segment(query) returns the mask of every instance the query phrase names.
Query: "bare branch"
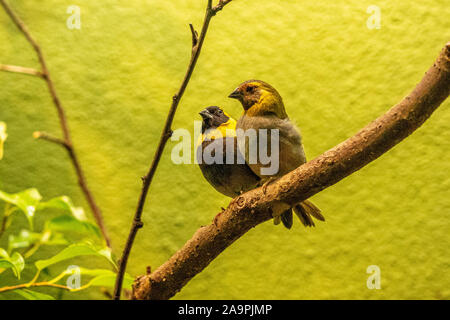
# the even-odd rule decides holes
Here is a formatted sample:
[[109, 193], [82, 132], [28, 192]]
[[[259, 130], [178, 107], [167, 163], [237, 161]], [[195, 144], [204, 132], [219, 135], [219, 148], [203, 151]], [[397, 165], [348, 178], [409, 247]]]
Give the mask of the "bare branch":
[[12, 286], [8, 286], [0, 288], [0, 293], [3, 292], [12, 291], [10, 290], [26, 289], [32, 287], [47, 287], [63, 289], [69, 291], [73, 290], [70, 287], [58, 284], [56, 284], [48, 282], [38, 282], [36, 283], [28, 283]]
[[[186, 74], [178, 91], [172, 98], [172, 104], [169, 110], [164, 127], [161, 134], [160, 140], [147, 175], [143, 179], [143, 187], [139, 198], [137, 207], [127, 241], [124, 248], [122, 256], [119, 262], [119, 269], [114, 292], [114, 299], [119, 301], [120, 297], [123, 279], [127, 264], [128, 259], [138, 230], [143, 227], [143, 223], [141, 219], [144, 206], [149, 189], [160, 160], [166, 144], [172, 133], [171, 127], [177, 108], [189, 82], [199, 57], [208, 29], [211, 20], [218, 10], [212, 7], [212, 0], [208, 0], [205, 16], [200, 36], [196, 40], [196, 32], [191, 24], [191, 30], [193, 37], [193, 43], [192, 54]], [[230, 0], [225, 3], [221, 1], [218, 6], [221, 6], [221, 10]]]
[[[8, 15], [17, 27], [24, 35], [31, 45], [37, 54], [42, 71], [40, 71], [41, 77], [46, 81], [48, 89], [58, 113], [59, 120], [63, 135], [63, 143], [59, 142], [61, 145], [65, 146], [76, 172], [78, 178], [78, 182], [89, 205], [97, 224], [100, 229], [108, 247], [110, 247], [110, 239], [104, 225], [102, 213], [95, 201], [93, 195], [88, 186], [85, 176], [74, 149], [64, 109], [58, 96], [53, 82], [48, 69], [42, 52], [39, 46], [29, 32], [26, 26], [10, 7], [5, 0], [0, 0], [0, 3]], [[60, 139], [53, 138], [44, 140], [55, 142]]]
[[31, 68], [22, 67], [20, 66], [8, 65], [0, 64], [0, 71], [5, 71], [15, 73], [19, 73], [23, 74], [36, 76], [40, 77], [44, 77], [43, 76], [42, 72], [39, 71]]
[[133, 299], [168, 299], [180, 291], [187, 282], [209, 265], [210, 262], [235, 241], [255, 226], [270, 219], [292, 205], [308, 198], [343, 179], [382, 155], [408, 136], [423, 124], [448, 96], [450, 92], [450, 41], [444, 48], [436, 61], [413, 91], [398, 104], [350, 138], [318, 157], [294, 170], [268, 186], [265, 194], [262, 187], [250, 191], [232, 200], [227, 209], [216, 218], [216, 222], [200, 228], [188, 242], [165, 263], [149, 275], [144, 275], [137, 278], [133, 287]]
[[194, 28], [192, 24], [189, 24], [192, 35], [192, 48], [195, 48], [197, 46], [198, 42], [198, 33]]
[[62, 146], [66, 148], [68, 148], [71, 146], [68, 146], [64, 140], [53, 136], [44, 132], [41, 132], [37, 131], [33, 133], [33, 137], [36, 139], [40, 139], [48, 141]]
[[217, 6], [216, 4], [216, 6], [212, 8], [212, 10], [214, 13], [215, 14], [219, 11], [223, 9], [226, 5], [232, 1], [233, 0], [220, 0], [218, 4]]

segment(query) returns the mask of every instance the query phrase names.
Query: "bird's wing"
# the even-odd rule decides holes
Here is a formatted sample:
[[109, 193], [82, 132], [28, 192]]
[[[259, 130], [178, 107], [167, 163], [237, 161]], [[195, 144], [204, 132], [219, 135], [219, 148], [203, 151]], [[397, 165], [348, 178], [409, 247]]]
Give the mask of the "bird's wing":
[[[279, 134], [279, 155], [278, 159], [279, 163], [279, 168], [278, 173], [274, 176], [281, 176], [301, 165], [306, 162], [306, 159], [301, 140], [301, 136], [298, 129], [296, 127], [289, 119], [280, 119], [275, 116], [268, 115], [253, 117], [243, 116], [238, 123], [238, 127], [244, 130], [253, 129], [261, 135], [260, 129], [267, 129], [267, 138], [268, 144], [265, 150], [261, 150], [268, 155], [271, 154], [271, 135], [270, 130], [277, 129]], [[259, 155], [260, 147], [257, 140], [253, 139], [249, 139], [245, 145], [245, 158], [252, 171], [263, 179], [268, 177], [261, 174], [261, 168], [270, 166], [260, 163], [259, 158], [256, 163], [251, 160], [250, 149], [251, 144], [255, 145], [255, 143]]]

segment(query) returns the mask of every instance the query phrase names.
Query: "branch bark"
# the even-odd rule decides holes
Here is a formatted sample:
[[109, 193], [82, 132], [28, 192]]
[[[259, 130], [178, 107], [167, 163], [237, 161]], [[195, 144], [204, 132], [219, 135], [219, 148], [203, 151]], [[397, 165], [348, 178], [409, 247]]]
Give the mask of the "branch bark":
[[5, 0], [0, 0], [0, 3], [8, 15], [17, 27], [20, 30], [36, 52], [41, 67], [41, 71], [22, 67], [2, 65], [0, 70], [38, 76], [45, 80], [53, 102], [57, 110], [59, 120], [63, 135], [63, 139], [55, 138], [46, 134], [40, 137], [44, 140], [55, 142], [65, 147], [73, 165], [78, 179], [78, 183], [84, 195], [93, 214], [95, 220], [100, 229], [108, 247], [110, 247], [110, 239], [107, 233], [103, 220], [103, 215], [95, 200], [93, 195], [88, 185], [83, 171], [73, 145], [64, 109], [58, 96], [44, 57], [40, 47], [31, 35], [26, 26], [16, 14]]
[[119, 268], [114, 291], [114, 299], [119, 301], [121, 293], [122, 284], [129, 256], [136, 236], [139, 229], [143, 227], [142, 217], [142, 213], [149, 189], [160, 160], [166, 144], [172, 134], [171, 126], [178, 106], [189, 82], [201, 52], [202, 47], [206, 36], [211, 19], [215, 16], [218, 11], [222, 10], [222, 8], [233, 0], [220, 0], [216, 6], [212, 7], [212, 0], [207, 0], [207, 6], [204, 20], [201, 32], [199, 37], [191, 23], [190, 28], [192, 35], [192, 48], [191, 57], [186, 74], [178, 91], [173, 97], [171, 106], [155, 153], [148, 173], [142, 178], [143, 184], [133, 221], [119, 264]]
[[228, 207], [217, 218], [215, 223], [200, 228], [188, 242], [165, 263], [152, 273], [138, 277], [133, 285], [133, 299], [168, 299], [176, 294], [191, 279], [209, 265], [209, 263], [236, 240], [257, 225], [270, 219], [292, 205], [308, 198], [343, 179], [382, 155], [408, 136], [425, 122], [439, 105], [447, 98], [450, 92], [450, 41], [442, 51], [436, 61], [413, 91], [398, 104], [350, 138], [311, 161], [294, 170], [268, 186], [265, 193], [259, 188], [250, 191], [232, 200]]

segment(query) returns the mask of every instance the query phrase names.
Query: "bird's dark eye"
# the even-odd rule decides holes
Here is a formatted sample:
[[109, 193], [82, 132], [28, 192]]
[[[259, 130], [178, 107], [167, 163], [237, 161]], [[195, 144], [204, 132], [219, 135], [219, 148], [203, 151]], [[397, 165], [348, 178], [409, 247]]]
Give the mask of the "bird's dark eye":
[[250, 93], [254, 91], [254, 87], [252, 86], [248, 86], [246, 89], [246, 91]]

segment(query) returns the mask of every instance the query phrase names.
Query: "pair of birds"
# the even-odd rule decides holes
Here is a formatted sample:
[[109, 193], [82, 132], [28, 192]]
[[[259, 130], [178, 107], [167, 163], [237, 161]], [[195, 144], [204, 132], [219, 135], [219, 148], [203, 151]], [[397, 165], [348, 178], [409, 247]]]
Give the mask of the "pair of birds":
[[[239, 100], [245, 112], [237, 122], [229, 115], [217, 106], [210, 106], [199, 113], [203, 117], [202, 128], [202, 136], [197, 148], [197, 156], [202, 158], [204, 149], [221, 150], [222, 161], [214, 163], [199, 161], [200, 168], [205, 178], [216, 190], [225, 195], [233, 198], [256, 187], [267, 184], [291, 171], [306, 162], [300, 134], [288, 117], [281, 97], [277, 90], [270, 85], [260, 80], [249, 80], [239, 85], [228, 97]], [[278, 162], [278, 173], [269, 176], [261, 174], [261, 170], [265, 165], [260, 160], [254, 161], [249, 161], [249, 144], [245, 143], [245, 148], [241, 152], [237, 142], [236, 129], [248, 130], [253, 128], [257, 133], [261, 129], [272, 130], [277, 128], [279, 133], [278, 140], [272, 143], [279, 143]], [[307, 200], [297, 204], [280, 215], [273, 218], [276, 225], [282, 222], [285, 227], [289, 229], [293, 226], [293, 212], [297, 215], [304, 226], [309, 227], [315, 226], [312, 217], [322, 221], [325, 220], [320, 211], [312, 202]], [[233, 164], [226, 161], [227, 155], [231, 152], [234, 159]], [[244, 163], [237, 161], [239, 156], [245, 159]], [[267, 143], [271, 143], [270, 134]]]

